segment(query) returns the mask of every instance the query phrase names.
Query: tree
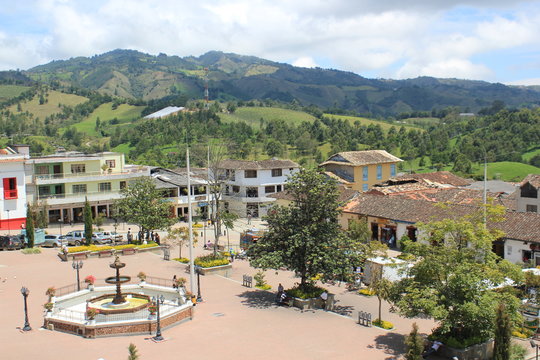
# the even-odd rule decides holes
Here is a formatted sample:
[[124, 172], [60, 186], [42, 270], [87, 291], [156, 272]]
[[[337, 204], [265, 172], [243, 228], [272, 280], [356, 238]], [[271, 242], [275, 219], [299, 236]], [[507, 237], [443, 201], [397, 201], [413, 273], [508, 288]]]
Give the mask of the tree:
[[86, 197], [85, 199], [85, 204], [83, 213], [84, 223], [84, 229], [86, 245], [91, 245], [92, 241], [93, 229], [93, 221], [91, 209], [90, 205]]
[[138, 225], [140, 229], [144, 232], [157, 229], [165, 230], [175, 223], [175, 218], [171, 217], [171, 208], [170, 204], [162, 199], [162, 194], [156, 187], [151, 178], [139, 178], [130, 183], [129, 186], [120, 190], [122, 198], [116, 201], [116, 206], [123, 218], [127, 221]]
[[406, 349], [405, 360], [422, 360], [422, 355], [424, 348], [424, 340], [418, 332], [418, 325], [415, 323], [413, 323], [411, 331], [409, 335], [405, 337], [405, 343], [407, 350]]
[[335, 182], [316, 169], [303, 169], [290, 177], [287, 183], [287, 191], [293, 198], [292, 204], [287, 207], [279, 206], [273, 206], [269, 211], [266, 220], [268, 224], [268, 232], [250, 248], [251, 260], [251, 265], [257, 268], [268, 269], [278, 269], [283, 267], [297, 273], [300, 278], [299, 290], [307, 290], [311, 284], [309, 279], [317, 275], [321, 275], [323, 280], [330, 279], [344, 272], [343, 268], [348, 265], [346, 258], [347, 252], [342, 249], [347, 240], [340, 229], [337, 219], [339, 213], [338, 190]]
[[455, 172], [460, 172], [466, 174], [470, 174], [472, 171], [472, 164], [468, 157], [467, 156], [463, 154], [459, 154], [456, 158], [454, 165], [452, 170]]
[[372, 273], [371, 279], [370, 283], [368, 287], [377, 297], [379, 303], [378, 312], [378, 320], [382, 325], [382, 300], [386, 300], [390, 298], [391, 291], [392, 287], [392, 283], [387, 279], [383, 277], [382, 268], [378, 266]]
[[223, 224], [227, 230], [227, 249], [229, 249], [230, 245], [229, 237], [230, 233], [230, 232], [234, 227], [234, 221], [235, 221], [239, 218], [237, 217], [239, 216], [234, 213], [230, 212], [223, 212], [221, 215], [221, 219]]
[[504, 304], [501, 302], [497, 308], [496, 315], [495, 333], [494, 346], [494, 360], [510, 360], [511, 335], [511, 329], [512, 327], [511, 323], [510, 318], [506, 312], [506, 309]]
[[[178, 228], [170, 229], [165, 240], [170, 241], [177, 245], [179, 249], [179, 258], [181, 258], [182, 247], [189, 241], [189, 229], [186, 227], [180, 227]], [[195, 245], [198, 240], [197, 233], [193, 231], [193, 245]]]
[[29, 203], [27, 206], [26, 219], [26, 234], [28, 241], [27, 247], [32, 248], [34, 247], [35, 236], [34, 227], [34, 215], [31, 207]]
[[[519, 267], [499, 257], [491, 251], [493, 241], [502, 236], [501, 232], [486, 228], [482, 222], [483, 211], [467, 216], [461, 217], [456, 220], [449, 219], [431, 222], [419, 226], [421, 236], [417, 242], [406, 242], [405, 247], [407, 251], [416, 256], [417, 260], [408, 271], [408, 276], [396, 283], [391, 300], [402, 316], [413, 317], [423, 314], [433, 317], [440, 325], [434, 332], [442, 339], [452, 337], [459, 341], [473, 338], [480, 342], [493, 336], [495, 319], [495, 308], [500, 301], [507, 304], [509, 314], [516, 314], [520, 302], [511, 292], [494, 291], [493, 287], [504, 282], [508, 278], [520, 283], [522, 276]], [[487, 211], [490, 224], [500, 213], [501, 209], [488, 207]]]
[[132, 343], [131, 342], [128, 348], [129, 353], [128, 360], [138, 360], [139, 358], [138, 350], [137, 350], [136, 346]]

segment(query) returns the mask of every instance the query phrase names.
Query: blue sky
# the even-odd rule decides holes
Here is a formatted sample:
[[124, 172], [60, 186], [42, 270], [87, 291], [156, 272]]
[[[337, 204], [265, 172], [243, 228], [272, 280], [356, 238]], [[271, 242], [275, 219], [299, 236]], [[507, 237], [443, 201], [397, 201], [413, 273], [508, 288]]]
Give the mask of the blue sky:
[[183, 0], [28, 0], [24, 1], [0, 0], [0, 70], [25, 69], [57, 59], [98, 54], [118, 48], [134, 49], [153, 54], [163, 53], [181, 56], [198, 56], [210, 50], [217, 50], [255, 56], [299, 66], [331, 68], [354, 72], [370, 78], [407, 78], [426, 76], [473, 79], [516, 84], [540, 84], [540, 1], [474, 0], [384, 0], [209, 0], [198, 2]]

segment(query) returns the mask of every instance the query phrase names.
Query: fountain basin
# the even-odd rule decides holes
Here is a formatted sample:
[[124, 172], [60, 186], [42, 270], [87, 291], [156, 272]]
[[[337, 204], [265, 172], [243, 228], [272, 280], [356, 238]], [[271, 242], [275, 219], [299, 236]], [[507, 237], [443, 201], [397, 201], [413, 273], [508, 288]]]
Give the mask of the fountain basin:
[[105, 280], [106, 283], [113, 284], [122, 284], [130, 281], [132, 277], [128, 276], [113, 276], [111, 277], [107, 277]]
[[139, 311], [148, 307], [151, 303], [150, 296], [142, 294], [130, 293], [125, 293], [124, 295], [126, 301], [120, 304], [114, 304], [113, 301], [115, 297], [115, 294], [106, 294], [90, 299], [88, 302], [89, 307], [96, 309], [102, 314], [108, 315], [110, 314], [131, 313]]

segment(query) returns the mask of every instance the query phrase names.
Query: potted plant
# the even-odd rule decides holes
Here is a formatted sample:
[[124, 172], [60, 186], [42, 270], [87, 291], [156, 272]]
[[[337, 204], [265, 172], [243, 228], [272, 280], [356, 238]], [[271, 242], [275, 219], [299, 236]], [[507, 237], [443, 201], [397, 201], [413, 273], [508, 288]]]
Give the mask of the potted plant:
[[50, 287], [46, 290], [46, 294], [49, 298], [49, 303], [53, 303], [56, 291], [55, 287]]
[[175, 280], [175, 285], [177, 289], [183, 288], [184, 287], [187, 280], [185, 279], [187, 278], [180, 277]]
[[140, 271], [137, 276], [140, 280], [140, 283], [143, 284], [144, 284], [147, 276], [144, 272]]
[[190, 299], [194, 306], [197, 302], [196, 297], [192, 292], [188, 291], [186, 291], [185, 295], [186, 299]]
[[50, 302], [48, 302], [44, 304], [44, 307], [49, 315], [50, 311], [51, 312], [54, 307], [54, 303]]
[[87, 319], [88, 320], [90, 324], [95, 324], [95, 316], [99, 313], [97, 309], [89, 307], [86, 311], [86, 315]]
[[88, 290], [93, 291], [94, 289], [94, 285], [96, 278], [92, 275], [88, 275], [84, 280], [85, 283], [88, 284]]

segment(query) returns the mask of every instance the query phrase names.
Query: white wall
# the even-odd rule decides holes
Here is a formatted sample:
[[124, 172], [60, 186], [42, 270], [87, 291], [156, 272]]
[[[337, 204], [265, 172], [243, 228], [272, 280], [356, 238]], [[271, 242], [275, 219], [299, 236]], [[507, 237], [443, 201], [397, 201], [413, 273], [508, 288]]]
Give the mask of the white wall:
[[[24, 161], [19, 162], [10, 162], [0, 163], [0, 182], [1, 190], [0, 195], [2, 200], [0, 203], [0, 218], [5, 221], [8, 217], [8, 213], [7, 210], [9, 210], [9, 219], [26, 218], [26, 191]], [[3, 179], [6, 178], [16, 178], [17, 184], [17, 199], [5, 200], [4, 196]]]

